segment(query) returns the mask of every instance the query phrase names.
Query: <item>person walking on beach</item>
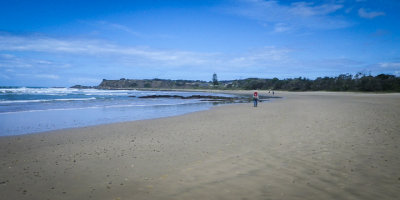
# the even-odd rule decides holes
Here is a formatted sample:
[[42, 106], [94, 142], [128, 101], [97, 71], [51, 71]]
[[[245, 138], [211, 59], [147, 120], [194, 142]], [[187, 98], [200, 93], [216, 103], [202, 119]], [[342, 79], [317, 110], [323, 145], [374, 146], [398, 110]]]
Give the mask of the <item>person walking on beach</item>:
[[256, 90], [253, 94], [253, 97], [254, 107], [257, 107], [258, 102], [259, 98], [258, 93]]

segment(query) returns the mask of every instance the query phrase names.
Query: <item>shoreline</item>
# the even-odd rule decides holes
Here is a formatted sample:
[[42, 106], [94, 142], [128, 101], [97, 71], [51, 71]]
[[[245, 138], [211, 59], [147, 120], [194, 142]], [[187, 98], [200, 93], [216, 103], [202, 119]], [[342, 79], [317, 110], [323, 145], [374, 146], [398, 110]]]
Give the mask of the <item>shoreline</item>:
[[[129, 123], [138, 121], [149, 120], [154, 120], [173, 117], [181, 116], [189, 114], [194, 114], [198, 112], [208, 111], [215, 108], [215, 107], [232, 105], [243, 104], [252, 104], [252, 102], [246, 103], [217, 103], [217, 104], [210, 107], [204, 110], [192, 111], [181, 114], [169, 116], [163, 116], [154, 118], [142, 119], [123, 121], [112, 122], [92, 125], [88, 125], [75, 127], [70, 127], [51, 130], [19, 134], [9, 135], [0, 135], [0, 139], [3, 137], [15, 137], [27, 135], [47, 133], [52, 132], [65, 131], [77, 129], [108, 125], [123, 123]], [[343, 92], [321, 91], [303, 91], [299, 92], [285, 91], [276, 91], [279, 95], [272, 96], [270, 95], [261, 95], [268, 98], [267, 100], [263, 99], [264, 100], [258, 103], [268, 102], [266, 103], [276, 100], [283, 100], [292, 94], [297, 95], [332, 95], [334, 96], [340, 94], [355, 96], [383, 95], [387, 95], [400, 98], [400, 93], [378, 93], [370, 92], [372, 93], [362, 92]], [[168, 91], [195, 92], [203, 92], [214, 93], [227, 94], [247, 96], [251, 96], [252, 90], [228, 90], [225, 92], [220, 92], [223, 90], [206, 90], [198, 89], [200, 90], [190, 89], [176, 89], [172, 90], [165, 90]], [[46, 110], [36, 110], [39, 111], [48, 111]], [[33, 112], [31, 111], [21, 111], [24, 112]], [[285, 96], [278, 96], [283, 94]], [[85, 109], [84, 107], [79, 109]], [[162, 90], [156, 90], [159, 91], [164, 91]], [[151, 91], [150, 89], [146, 91]], [[13, 111], [9, 113], [14, 113]]]
[[315, 92], [297, 93], [277, 91], [276, 95], [283, 96], [282, 100], [259, 104], [259, 108], [253, 108], [251, 104], [236, 104], [213, 107], [209, 110], [170, 117], [77, 128], [25, 135], [0, 137], [0, 193], [11, 199], [212, 199], [394, 199], [400, 195], [398, 188], [400, 184], [400, 160], [400, 137], [397, 133], [400, 128], [400, 94], [385, 94], [333, 93]]
[[[228, 95], [219, 93], [220, 96], [214, 97], [217, 93], [208, 93], [209, 95], [198, 92], [170, 92], [174, 94], [154, 93], [150, 91], [142, 93], [134, 94], [130, 96], [123, 95], [119, 97], [117, 92], [118, 99], [104, 101], [101, 99], [108, 99], [107, 95], [101, 96], [102, 92], [96, 92], [90, 93], [90, 101], [75, 101], [76, 99], [67, 98], [63, 99], [49, 99], [47, 104], [45, 100], [32, 101], [27, 99], [26, 105], [21, 103], [21, 107], [27, 106], [26, 110], [19, 110], [17, 102], [12, 101], [8, 104], [4, 104], [3, 109], [10, 109], [9, 113], [3, 110], [0, 114], [0, 135], [21, 135], [25, 134], [38, 133], [46, 131], [60, 130], [66, 128], [81, 127], [120, 122], [156, 118], [179, 115], [196, 111], [209, 109], [215, 103], [236, 103], [243, 100], [239, 95]], [[69, 100], [74, 100], [73, 104], [70, 104]], [[71, 94], [68, 90], [67, 94]]]

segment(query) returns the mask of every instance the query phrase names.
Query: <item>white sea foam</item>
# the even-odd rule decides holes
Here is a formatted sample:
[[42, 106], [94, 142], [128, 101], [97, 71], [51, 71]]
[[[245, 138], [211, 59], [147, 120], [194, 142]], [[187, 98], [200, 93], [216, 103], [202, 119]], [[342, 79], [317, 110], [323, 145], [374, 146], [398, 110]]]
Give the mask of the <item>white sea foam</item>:
[[70, 88], [34, 88], [23, 87], [19, 88], [0, 88], [0, 93], [17, 94], [59, 94], [72, 93], [78, 91], [78, 89]]
[[92, 98], [78, 98], [60, 99], [45, 99], [27, 100], [7, 100], [1, 101], [0, 99], [0, 104], [4, 104], [19, 103], [37, 103], [44, 102], [61, 101], [84, 101], [93, 100], [97, 99], [94, 97], [90, 97]]
[[7, 114], [42, 112], [61, 111], [72, 111], [77, 110], [77, 113], [84, 109], [111, 109], [109, 110], [121, 108], [121, 110], [137, 107], [138, 108], [149, 108], [160, 109], [155, 107], [186, 105], [200, 103], [200, 101], [196, 100], [166, 99], [160, 98], [148, 99], [130, 98], [127, 96], [135, 96], [137, 97], [149, 95], [180, 95], [185, 96], [199, 94], [195, 92], [191, 93], [164, 91], [148, 91], [126, 90], [109, 90], [87, 89], [61, 88], [29, 88], [24, 87], [20, 88], [0, 88], [0, 114], [3, 116]]
[[129, 95], [138, 91], [134, 90], [107, 90], [91, 89], [87, 89], [65, 88], [32, 88], [22, 87], [20, 88], [0, 88], [0, 94], [23, 94], [44, 95], [66, 95], [71, 94], [96, 95]]

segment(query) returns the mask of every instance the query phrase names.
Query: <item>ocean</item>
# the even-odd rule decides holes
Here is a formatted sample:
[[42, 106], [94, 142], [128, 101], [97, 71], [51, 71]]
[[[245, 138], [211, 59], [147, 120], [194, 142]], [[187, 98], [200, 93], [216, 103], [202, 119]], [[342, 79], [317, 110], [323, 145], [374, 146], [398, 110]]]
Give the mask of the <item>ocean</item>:
[[69, 128], [89, 126], [103, 124], [156, 118], [180, 115], [192, 112], [210, 109], [215, 103], [203, 101], [199, 99], [161, 98], [138, 98], [140, 97], [154, 95], [177, 95], [186, 97], [194, 95], [202, 95], [231, 97], [234, 95], [199, 92], [159, 91], [117, 90], [84, 89], [64, 88], [40, 88], [17, 87], [13, 88], [0, 88], [0, 136], [27, 134]]

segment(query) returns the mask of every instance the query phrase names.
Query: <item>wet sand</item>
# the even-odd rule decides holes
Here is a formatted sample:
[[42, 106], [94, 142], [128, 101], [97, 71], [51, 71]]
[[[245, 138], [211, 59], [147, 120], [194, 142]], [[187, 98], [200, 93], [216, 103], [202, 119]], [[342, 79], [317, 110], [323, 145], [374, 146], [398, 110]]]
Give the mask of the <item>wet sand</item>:
[[72, 129], [20, 136], [0, 137], [0, 196], [5, 199], [224, 199], [397, 199], [400, 195], [400, 94], [375, 94], [312, 92], [298, 93], [278, 92], [274, 95], [285, 97], [261, 104], [257, 108], [253, 108], [251, 103], [216, 107], [210, 110], [173, 117]]

